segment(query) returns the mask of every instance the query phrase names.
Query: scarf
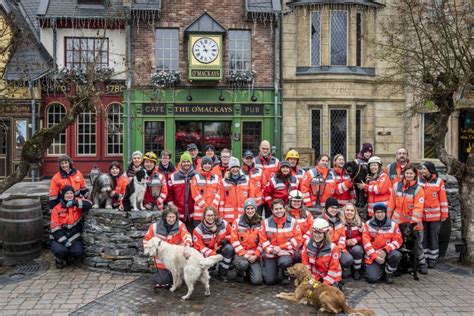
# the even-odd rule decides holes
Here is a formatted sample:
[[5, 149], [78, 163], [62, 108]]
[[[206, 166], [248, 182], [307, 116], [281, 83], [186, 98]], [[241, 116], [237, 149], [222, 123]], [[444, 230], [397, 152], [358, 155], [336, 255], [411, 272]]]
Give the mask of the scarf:
[[217, 231], [217, 223], [215, 222], [211, 223], [211, 224], [209, 223], [204, 219], [202, 223], [203, 223], [203, 224], [207, 229], [213, 233], [216, 233]]

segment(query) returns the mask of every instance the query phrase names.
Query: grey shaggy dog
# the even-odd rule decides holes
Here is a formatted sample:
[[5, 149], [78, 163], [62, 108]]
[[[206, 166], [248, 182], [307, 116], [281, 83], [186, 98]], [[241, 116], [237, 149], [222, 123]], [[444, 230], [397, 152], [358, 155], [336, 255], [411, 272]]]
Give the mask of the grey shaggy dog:
[[103, 173], [94, 180], [92, 192], [91, 197], [93, 204], [92, 208], [101, 208], [112, 209], [112, 200], [110, 196], [110, 192], [112, 192], [113, 181], [109, 174]]

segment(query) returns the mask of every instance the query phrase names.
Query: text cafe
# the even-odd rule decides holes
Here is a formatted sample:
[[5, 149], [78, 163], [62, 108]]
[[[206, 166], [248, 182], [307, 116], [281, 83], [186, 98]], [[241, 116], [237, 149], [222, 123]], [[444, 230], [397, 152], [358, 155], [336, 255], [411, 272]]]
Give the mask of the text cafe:
[[[179, 160], [181, 153], [186, 150], [187, 144], [195, 143], [201, 152], [208, 143], [215, 146], [217, 155], [224, 148], [231, 149], [234, 156], [240, 157], [244, 150], [252, 150], [256, 155], [261, 139], [267, 139], [274, 145], [280, 148], [280, 126], [281, 118], [278, 114], [275, 118], [274, 91], [270, 89], [260, 89], [253, 91], [246, 89], [239, 90], [229, 89], [192, 89], [174, 90], [168, 89], [161, 91], [132, 91], [131, 120], [127, 119], [128, 109], [124, 111], [126, 125], [129, 121], [132, 128], [125, 128], [126, 134], [124, 148], [128, 148], [127, 141], [131, 140], [130, 151], [140, 150], [145, 152], [152, 151], [159, 155], [165, 149], [171, 152], [175, 160]], [[280, 114], [280, 104], [277, 103], [277, 113]], [[275, 121], [277, 129], [275, 132]]]

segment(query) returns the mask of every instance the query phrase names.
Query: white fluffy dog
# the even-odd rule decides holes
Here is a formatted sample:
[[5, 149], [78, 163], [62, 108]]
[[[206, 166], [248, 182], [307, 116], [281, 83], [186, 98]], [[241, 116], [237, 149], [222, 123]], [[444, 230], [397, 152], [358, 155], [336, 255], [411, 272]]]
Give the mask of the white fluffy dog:
[[222, 255], [216, 255], [204, 258], [202, 254], [194, 248], [181, 245], [172, 245], [158, 238], [154, 237], [145, 244], [144, 254], [149, 256], [158, 258], [167, 268], [171, 272], [173, 280], [173, 286], [169, 289], [172, 293], [182, 285], [183, 279], [188, 288], [187, 294], [181, 297], [184, 300], [188, 299], [193, 292], [195, 284], [199, 279], [205, 288], [205, 295], [210, 296], [209, 276], [208, 269], [218, 263], [223, 259]]

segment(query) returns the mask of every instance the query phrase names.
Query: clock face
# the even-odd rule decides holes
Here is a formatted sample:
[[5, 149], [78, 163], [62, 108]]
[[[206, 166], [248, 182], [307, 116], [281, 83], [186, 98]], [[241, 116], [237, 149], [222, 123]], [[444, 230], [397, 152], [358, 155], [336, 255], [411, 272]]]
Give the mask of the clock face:
[[192, 51], [193, 55], [195, 59], [202, 63], [207, 64], [211, 63], [216, 60], [219, 54], [219, 47], [215, 40], [205, 37], [199, 39], [193, 44]]

